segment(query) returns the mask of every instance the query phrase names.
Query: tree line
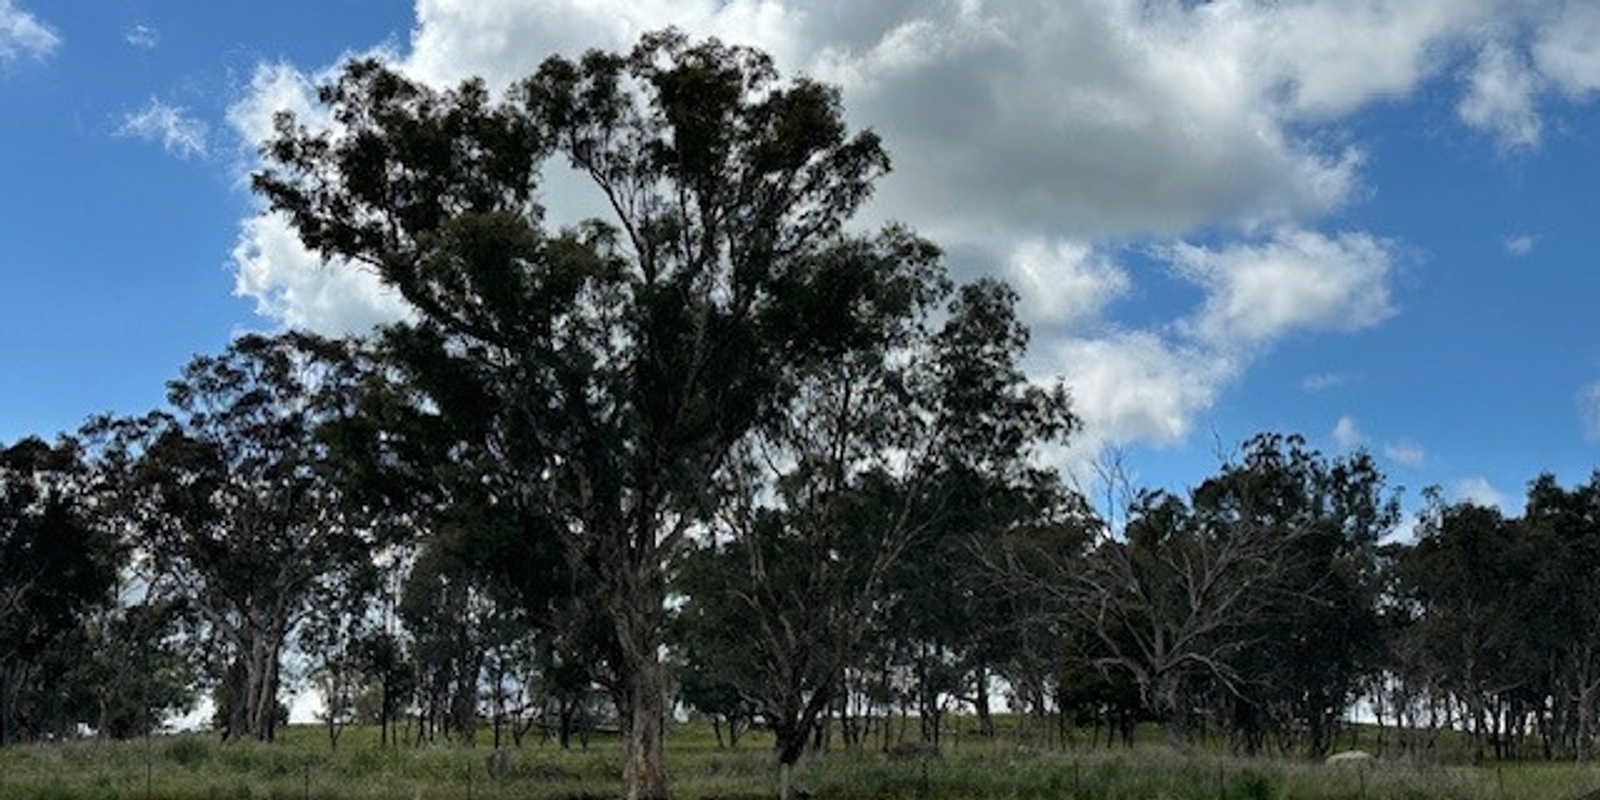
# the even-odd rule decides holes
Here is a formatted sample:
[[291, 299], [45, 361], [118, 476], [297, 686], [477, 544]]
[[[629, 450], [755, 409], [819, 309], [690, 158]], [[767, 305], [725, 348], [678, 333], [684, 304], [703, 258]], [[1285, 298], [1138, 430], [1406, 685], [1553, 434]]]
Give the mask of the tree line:
[[[327, 126], [281, 114], [252, 185], [323, 258], [371, 270], [409, 301], [415, 317], [361, 339], [249, 335], [184, 367], [161, 410], [95, 420], [53, 443], [30, 437], [5, 448], [0, 473], [0, 740], [10, 742], [91, 728], [104, 736], [135, 736], [209, 691], [223, 737], [271, 739], [284, 719], [285, 669], [303, 673], [321, 692], [330, 742], [360, 712], [390, 740], [524, 736], [533, 723], [580, 743], [602, 707], [627, 742], [624, 781], [630, 798], [668, 795], [661, 743], [675, 707], [706, 714], [732, 742], [752, 723], [771, 729], [785, 769], [812, 747], [939, 739], [944, 715], [967, 708], [988, 733], [996, 697], [1066, 733], [1092, 723], [1110, 737], [1155, 720], [1176, 740], [1215, 730], [1243, 750], [1327, 751], [1356, 697], [1394, 726], [1397, 746], [1426, 748], [1431, 732], [1462, 726], [1497, 756], [1589, 754], [1594, 739], [1600, 593], [1587, 573], [1600, 480], [1572, 490], [1538, 478], [1522, 520], [1432, 497], [1415, 543], [1385, 544], [1400, 519], [1396, 500], [1366, 454], [1326, 458], [1294, 436], [1260, 435], [1191, 492], [1140, 491], [1107, 469], [1108, 502], [1092, 502], [1041, 457], [1077, 430], [1066, 387], [1030, 382], [1019, 366], [1029, 340], [1011, 289], [997, 280], [955, 281], [935, 245], [898, 224], [862, 232], [851, 221], [890, 162], [876, 135], [847, 128], [837, 89], [804, 78], [783, 80], [762, 52], [659, 31], [626, 52], [548, 58], [533, 75], [497, 93], [473, 79], [445, 91], [417, 84], [373, 60], [354, 61], [319, 91]], [[605, 214], [564, 228], [548, 225], [539, 193], [550, 162], [587, 181]]]

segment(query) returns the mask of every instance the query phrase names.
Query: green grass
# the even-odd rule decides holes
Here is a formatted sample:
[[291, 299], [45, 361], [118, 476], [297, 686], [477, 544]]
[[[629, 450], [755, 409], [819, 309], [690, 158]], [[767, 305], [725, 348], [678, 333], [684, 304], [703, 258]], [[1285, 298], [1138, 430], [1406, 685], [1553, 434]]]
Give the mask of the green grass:
[[[805, 759], [795, 770], [794, 785], [813, 797], [870, 800], [945, 798], [1143, 800], [1561, 800], [1600, 787], [1600, 766], [1538, 763], [1473, 766], [1443, 766], [1394, 760], [1332, 766], [1293, 760], [1238, 759], [1202, 748], [1176, 750], [1144, 740], [1133, 749], [1075, 748], [1053, 749], [1013, 730], [994, 743], [969, 737], [949, 740], [943, 759], [895, 761], [875, 751], [835, 751]], [[508, 775], [491, 777], [486, 763], [492, 748], [449, 745], [378, 747], [375, 730], [351, 730], [332, 751], [318, 728], [291, 728], [277, 744], [219, 743], [213, 734], [185, 734], [124, 743], [76, 742], [20, 746], [0, 750], [0, 799], [109, 800], [287, 800], [573, 798], [617, 796], [622, 752], [615, 738], [597, 740], [588, 750], [564, 750], [534, 737], [514, 756]], [[768, 738], [752, 733], [738, 750], [718, 750], [708, 728], [682, 726], [669, 737], [669, 764], [676, 798], [773, 798], [778, 777]]]

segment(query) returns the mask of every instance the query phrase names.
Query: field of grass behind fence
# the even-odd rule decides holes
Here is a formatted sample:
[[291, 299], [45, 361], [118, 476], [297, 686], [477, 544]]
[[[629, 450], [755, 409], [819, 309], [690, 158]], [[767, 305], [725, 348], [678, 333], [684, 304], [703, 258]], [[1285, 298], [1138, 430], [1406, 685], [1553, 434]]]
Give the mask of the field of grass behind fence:
[[[335, 751], [311, 728], [296, 728], [275, 744], [241, 743], [222, 745], [213, 734], [185, 734], [117, 744], [89, 741], [21, 746], [0, 750], [0, 799], [107, 800], [218, 800], [234, 798], [328, 800], [384, 799], [613, 798], [620, 785], [620, 748], [614, 740], [599, 740], [588, 749], [561, 750], [550, 742], [531, 741], [515, 753], [503, 774], [491, 775], [489, 746], [445, 745], [378, 747], [370, 731], [350, 731]], [[1131, 749], [1041, 748], [1004, 740], [992, 743], [969, 738], [952, 744], [942, 759], [894, 760], [872, 751], [836, 751], [807, 759], [795, 771], [795, 787], [813, 798], [1017, 798], [1105, 800], [1366, 800], [1562, 800], [1600, 789], [1600, 766], [1536, 763], [1475, 766], [1443, 766], [1396, 760], [1330, 765], [1291, 760], [1240, 759], [1199, 749], [1179, 751], [1148, 742]], [[683, 730], [669, 740], [669, 762], [678, 799], [775, 797], [778, 782], [773, 757], [761, 737], [752, 737], [735, 750], [718, 750], [707, 732]]]

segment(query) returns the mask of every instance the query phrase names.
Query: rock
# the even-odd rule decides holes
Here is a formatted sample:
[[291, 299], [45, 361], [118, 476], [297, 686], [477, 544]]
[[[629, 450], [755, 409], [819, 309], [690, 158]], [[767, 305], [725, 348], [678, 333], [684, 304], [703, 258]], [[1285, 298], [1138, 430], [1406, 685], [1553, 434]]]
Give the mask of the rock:
[[1359, 764], [1371, 761], [1373, 757], [1370, 753], [1360, 750], [1349, 750], [1332, 754], [1326, 758], [1325, 763], [1330, 765], [1335, 764], [1343, 764], [1352, 763]]

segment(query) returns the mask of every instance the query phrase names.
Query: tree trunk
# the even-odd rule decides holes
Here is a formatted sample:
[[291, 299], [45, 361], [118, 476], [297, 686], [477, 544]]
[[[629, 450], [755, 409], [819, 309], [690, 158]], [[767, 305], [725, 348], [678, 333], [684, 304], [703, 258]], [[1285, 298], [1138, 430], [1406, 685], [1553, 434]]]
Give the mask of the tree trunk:
[[664, 800], [669, 796], [664, 757], [664, 726], [666, 710], [663, 668], [660, 659], [663, 609], [661, 593], [648, 589], [659, 584], [659, 575], [639, 582], [624, 583], [614, 606], [620, 610], [615, 619], [620, 647], [623, 723], [626, 727], [624, 775], [625, 793], [628, 800]]
[[274, 741], [278, 716], [278, 700], [277, 693], [280, 683], [280, 657], [282, 633], [275, 631], [273, 640], [268, 647], [267, 663], [264, 672], [265, 677], [261, 692], [261, 723], [257, 736], [262, 741]]
[[628, 700], [629, 712], [624, 773], [626, 796], [629, 800], [665, 800], [668, 796], [667, 779], [663, 755], [665, 702], [660, 661], [652, 647], [650, 653], [643, 653], [629, 669], [628, 682]]
[[976, 669], [975, 682], [975, 697], [974, 704], [980, 733], [983, 737], [992, 739], [995, 734], [995, 725], [992, 714], [990, 699], [989, 673], [986, 667], [981, 666]]
[[338, 719], [338, 711], [335, 709], [330, 709], [327, 714], [326, 724], [328, 737], [331, 751], [336, 751], [339, 738], [342, 732], [343, 728]]
[[1574, 748], [1576, 761], [1585, 762], [1590, 761], [1593, 755], [1594, 721], [1594, 699], [1596, 690], [1600, 685], [1587, 680], [1585, 675], [1578, 697], [1577, 720], [1577, 740]]
[[[393, 689], [387, 675], [385, 675], [379, 689], [380, 693], [379, 713], [380, 729], [380, 747], [386, 746], [390, 743], [391, 729], [395, 726], [392, 713], [392, 699]], [[395, 743], [398, 744], [398, 731], [395, 731]]]
[[13, 723], [15, 713], [17, 679], [16, 670], [0, 662], [0, 746], [11, 745], [16, 734]]
[[224, 719], [222, 735], [224, 741], [237, 741], [249, 733], [249, 692], [250, 680], [245, 658], [241, 655], [231, 660], [223, 678], [223, 685], [219, 700], [223, 700], [221, 709]]
[[1188, 735], [1186, 711], [1181, 700], [1181, 690], [1178, 676], [1164, 673], [1153, 677], [1153, 687], [1149, 692], [1151, 711], [1161, 723], [1165, 743], [1174, 747], [1182, 747], [1188, 743]]
[[557, 739], [560, 749], [569, 751], [571, 738], [574, 728], [575, 717], [577, 710], [577, 701], [562, 698], [558, 703], [558, 718]]
[[228, 738], [235, 739], [250, 736], [262, 741], [270, 741], [273, 737], [277, 711], [278, 663], [278, 650], [275, 632], [248, 632], [249, 639], [239, 643], [243, 657], [242, 672], [236, 677], [243, 683], [235, 687], [238, 692], [235, 696], [236, 713], [230, 715]]

